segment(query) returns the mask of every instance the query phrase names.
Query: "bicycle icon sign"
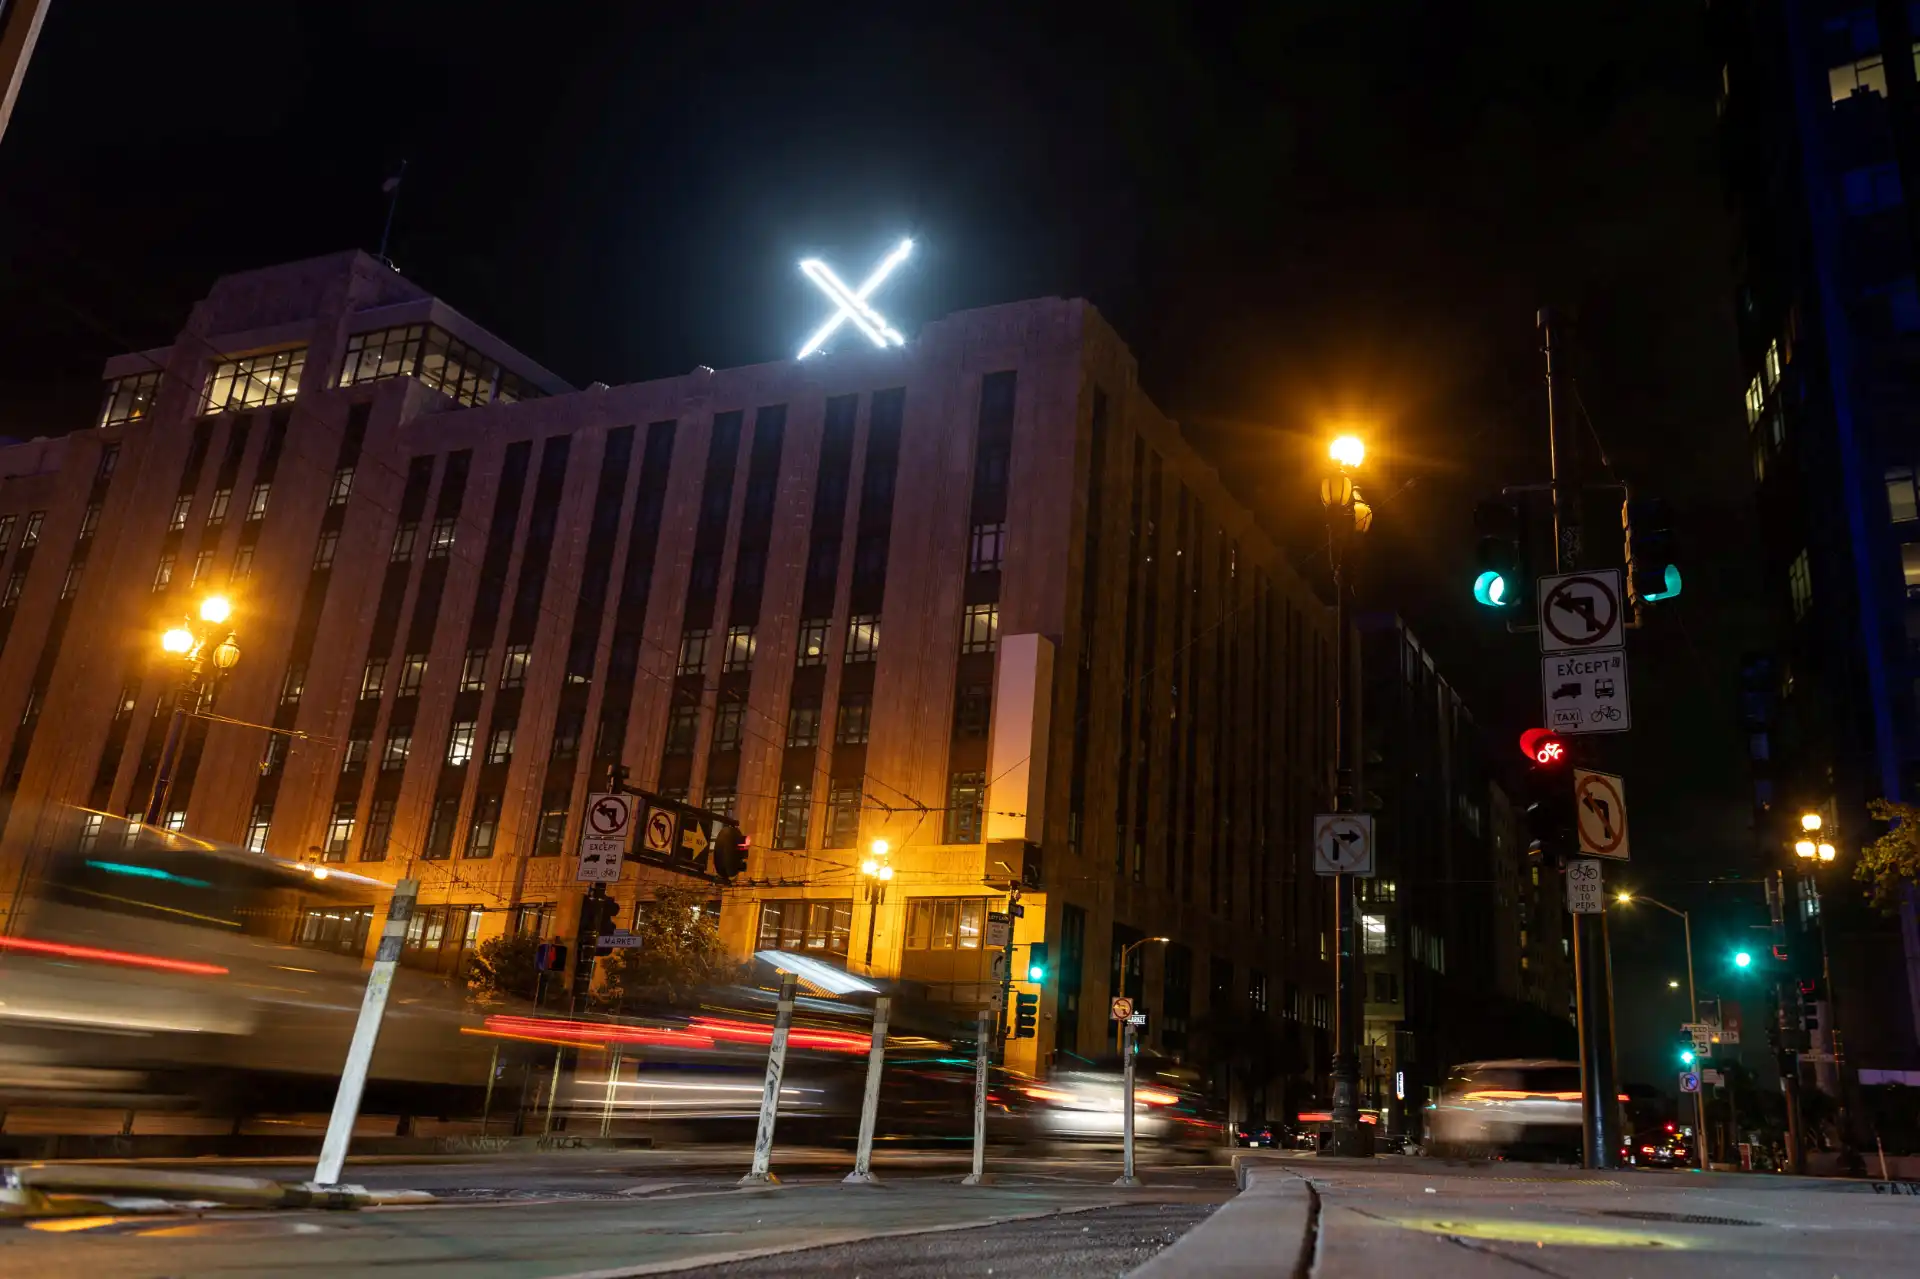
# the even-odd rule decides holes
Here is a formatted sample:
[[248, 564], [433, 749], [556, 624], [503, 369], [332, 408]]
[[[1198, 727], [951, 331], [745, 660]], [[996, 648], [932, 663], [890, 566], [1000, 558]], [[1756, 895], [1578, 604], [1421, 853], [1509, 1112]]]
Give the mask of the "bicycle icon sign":
[[1615, 648], [1583, 652], [1552, 652], [1541, 657], [1542, 701], [1546, 726], [1562, 734], [1621, 732], [1631, 729], [1628, 671], [1624, 650]]

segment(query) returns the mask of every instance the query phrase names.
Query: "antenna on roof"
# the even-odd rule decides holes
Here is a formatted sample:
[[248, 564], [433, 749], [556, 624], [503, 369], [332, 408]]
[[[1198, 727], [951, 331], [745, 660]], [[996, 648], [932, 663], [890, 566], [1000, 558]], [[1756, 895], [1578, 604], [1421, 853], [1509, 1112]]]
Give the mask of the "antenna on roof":
[[396, 173], [385, 180], [381, 187], [382, 192], [390, 195], [389, 204], [377, 255], [380, 261], [393, 268], [393, 264], [388, 255], [388, 246], [400, 189], [406, 171], [407, 161], [403, 158]]

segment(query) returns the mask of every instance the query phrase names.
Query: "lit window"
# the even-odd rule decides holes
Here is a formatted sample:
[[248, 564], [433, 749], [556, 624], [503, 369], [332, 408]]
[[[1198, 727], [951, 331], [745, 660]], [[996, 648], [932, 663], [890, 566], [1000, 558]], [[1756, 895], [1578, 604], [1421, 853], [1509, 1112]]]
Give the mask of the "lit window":
[[102, 506], [98, 503], [91, 503], [84, 509], [82, 521], [77, 534], [77, 540], [83, 540], [90, 539], [96, 535], [100, 518], [102, 513]]
[[756, 647], [754, 629], [750, 626], [736, 626], [728, 628], [722, 665], [723, 673], [750, 671]]
[[703, 675], [706, 666], [708, 641], [710, 633], [706, 628], [686, 630], [683, 634], [676, 670], [677, 675]]
[[792, 951], [811, 950], [845, 957], [851, 932], [852, 904], [850, 899], [833, 901], [798, 899], [762, 901], [757, 942], [757, 948]]
[[229, 509], [232, 492], [231, 488], [223, 487], [215, 489], [211, 495], [206, 522], [208, 527], [217, 527], [223, 524]]
[[1920, 518], [1920, 502], [1916, 502], [1915, 475], [1912, 468], [1895, 468], [1885, 471], [1885, 482], [1891, 523], [1903, 523]]
[[984, 839], [982, 823], [985, 789], [985, 773], [978, 771], [960, 771], [950, 775], [945, 817], [944, 844], [978, 844]]
[[459, 688], [463, 692], [476, 692], [485, 690], [485, 673], [489, 653], [486, 648], [470, 648], [465, 654]]
[[991, 653], [997, 646], [999, 620], [997, 603], [967, 605], [964, 610], [960, 651], [964, 654]]
[[364, 667], [360, 695], [362, 700], [377, 700], [384, 692], [388, 663], [386, 658], [370, 658]]
[[1745, 400], [1747, 419], [1750, 429], [1757, 426], [1764, 412], [1765, 402], [1765, 393], [1762, 387], [1760, 375], [1756, 374], [1746, 390]]
[[866, 662], [875, 660], [880, 639], [880, 617], [875, 614], [853, 615], [849, 620], [845, 658], [847, 662]]
[[1389, 945], [1389, 937], [1386, 917], [1382, 915], [1364, 914], [1360, 916], [1364, 954], [1381, 955], [1388, 953]]
[[180, 531], [185, 529], [193, 500], [191, 493], [183, 493], [176, 497], [169, 520], [168, 527], [169, 531]]
[[357, 772], [364, 769], [370, 750], [370, 738], [363, 736], [355, 736], [347, 739], [344, 746], [341, 768], [342, 772]]
[[496, 727], [492, 732], [489, 739], [486, 758], [486, 763], [490, 765], [504, 764], [509, 762], [513, 752], [516, 730], [514, 726]]
[[1781, 375], [1781, 358], [1778, 340], [1772, 340], [1769, 344], [1764, 355], [1762, 369], [1765, 385], [1769, 391], [1778, 385]]
[[162, 374], [156, 370], [114, 379], [107, 382], [101, 418], [98, 425], [105, 427], [140, 421], [152, 413], [159, 390]]
[[729, 786], [708, 786], [703, 806], [707, 810], [731, 821], [738, 819], [738, 795], [736, 790]]
[[352, 839], [355, 823], [355, 801], [344, 800], [336, 803], [329, 823], [324, 850], [325, 860], [331, 862], [344, 862]]
[[196, 553], [191, 573], [190, 585], [198, 585], [206, 579], [212, 567], [215, 553], [210, 548]]
[[1790, 594], [1795, 620], [1803, 618], [1811, 603], [1811, 589], [1809, 555], [1804, 548], [1790, 564], [1789, 573]]
[[[415, 376], [429, 386], [468, 406], [485, 403], [494, 397], [496, 383], [504, 382], [497, 365], [471, 347], [435, 326], [417, 324], [349, 335], [339, 385], [348, 386], [394, 376]], [[501, 385], [501, 398], [524, 398], [533, 393], [513, 378], [511, 386]]]
[[[487, 858], [493, 855], [497, 835], [502, 798], [499, 794], [487, 793], [476, 797], [464, 856], [471, 859]], [[469, 918], [477, 918], [477, 913]]]
[[422, 653], [404, 655], [399, 675], [396, 691], [397, 696], [405, 697], [418, 695], [422, 686], [427, 665], [427, 655]]
[[247, 849], [254, 853], [266, 853], [272, 818], [272, 806], [269, 802], [254, 805], [247, 829], [244, 842]]
[[410, 756], [411, 738], [409, 731], [390, 731], [384, 745], [381, 767], [384, 772], [404, 769]]
[[328, 499], [329, 508], [345, 505], [350, 497], [356, 468], [349, 466], [344, 466], [336, 469], [333, 476]]
[[664, 752], [670, 755], [688, 754], [692, 752], [697, 737], [699, 720], [699, 707], [695, 705], [677, 705], [670, 709]]
[[151, 588], [155, 593], [169, 589], [173, 576], [176, 558], [173, 552], [163, 552], [159, 558]]
[[258, 768], [259, 773], [263, 778], [277, 775], [285, 763], [287, 739], [278, 733], [270, 733], [266, 738]]
[[1838, 104], [1858, 96], [1871, 95], [1884, 97], [1886, 93], [1885, 71], [1882, 58], [1877, 55], [1831, 67], [1829, 73], [1831, 103]]
[[1920, 544], [1910, 543], [1901, 546], [1902, 565], [1906, 588], [1910, 597], [1920, 596]]
[[436, 519], [432, 527], [428, 558], [432, 559], [449, 557], [455, 542], [456, 530], [456, 517], [444, 516]]
[[820, 718], [820, 706], [816, 703], [797, 703], [790, 707], [786, 747], [797, 749], [815, 747], [818, 742]]
[[417, 522], [401, 522], [396, 528], [390, 548], [389, 563], [406, 561], [411, 558], [416, 544], [418, 529]]
[[104, 819], [103, 815], [98, 813], [89, 813], [84, 815], [78, 850], [83, 853], [91, 852], [97, 846]]
[[474, 743], [477, 726], [475, 721], [457, 721], [451, 726], [446, 758], [449, 765], [462, 766], [470, 761], [474, 752]]
[[230, 581], [236, 582], [245, 581], [251, 577], [256, 550], [256, 545], [252, 542], [243, 542], [236, 549], [234, 561], [229, 574]]
[[805, 783], [794, 782], [781, 785], [776, 806], [774, 842], [775, 849], [801, 849], [806, 847], [810, 813], [810, 794]]
[[305, 346], [293, 349], [217, 363], [209, 381], [203, 412], [213, 413], [279, 403], [296, 398], [307, 354]]
[[37, 546], [44, 520], [44, 511], [34, 511], [28, 513], [22, 532], [20, 546], [23, 550]]
[[824, 665], [826, 659], [830, 621], [826, 619], [804, 619], [800, 625], [797, 653], [797, 665], [804, 666]]
[[322, 532], [317, 543], [311, 569], [316, 572], [329, 570], [333, 564], [339, 539], [339, 531], [330, 529]]
[[972, 529], [969, 562], [969, 572], [997, 571], [1001, 569], [1006, 526], [1004, 522], [976, 524]]
[[250, 494], [245, 518], [249, 523], [263, 519], [267, 511], [272, 486], [270, 482], [262, 482], [254, 485]]
[[525, 644], [507, 645], [503, 662], [500, 688], [505, 689], [521, 688], [525, 685], [530, 663], [530, 646]]
[[721, 700], [717, 706], [714, 732], [711, 749], [716, 752], [734, 751], [740, 749], [744, 733], [745, 703], [737, 700]]

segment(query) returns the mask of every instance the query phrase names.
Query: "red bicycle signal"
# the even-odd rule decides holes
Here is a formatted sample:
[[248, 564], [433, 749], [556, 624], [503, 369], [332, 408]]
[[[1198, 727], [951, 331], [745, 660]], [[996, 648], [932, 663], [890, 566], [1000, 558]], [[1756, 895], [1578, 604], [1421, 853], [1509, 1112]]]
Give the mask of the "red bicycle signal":
[[1536, 765], [1551, 767], [1566, 763], [1568, 759], [1567, 748], [1563, 740], [1550, 730], [1542, 728], [1532, 728], [1521, 734], [1519, 742], [1522, 753]]

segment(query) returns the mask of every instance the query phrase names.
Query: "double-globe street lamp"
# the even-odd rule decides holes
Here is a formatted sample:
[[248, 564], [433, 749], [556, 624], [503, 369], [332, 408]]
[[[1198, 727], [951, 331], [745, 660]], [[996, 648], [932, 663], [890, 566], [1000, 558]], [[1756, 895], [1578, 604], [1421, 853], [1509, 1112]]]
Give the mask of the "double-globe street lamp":
[[[1347, 813], [1355, 810], [1353, 742], [1348, 719], [1349, 586], [1345, 564], [1350, 541], [1370, 528], [1373, 513], [1357, 491], [1352, 474], [1365, 461], [1365, 444], [1357, 435], [1344, 434], [1331, 441], [1327, 455], [1336, 468], [1321, 480], [1321, 494], [1327, 522], [1335, 599], [1334, 713], [1335, 717], [1335, 812]], [[1338, 1155], [1363, 1154], [1358, 1092], [1358, 1021], [1353, 887], [1344, 873], [1331, 875], [1336, 931], [1330, 1152]]]
[[184, 748], [186, 719], [201, 712], [209, 688], [208, 665], [213, 666], [216, 679], [234, 666], [241, 656], [234, 633], [225, 626], [232, 613], [231, 603], [225, 596], [211, 595], [202, 600], [196, 613], [161, 634], [161, 650], [178, 660], [178, 675], [170, 720], [144, 819], [147, 826], [165, 825], [172, 781]]
[[860, 872], [866, 884], [866, 899], [868, 906], [868, 924], [865, 955], [865, 964], [868, 974], [872, 974], [876, 919], [885, 898], [886, 885], [893, 879], [894, 871], [888, 859], [891, 845], [885, 838], [875, 838], [870, 845], [870, 856], [861, 863]]
[[[1622, 905], [1643, 903], [1654, 906], [1680, 918], [1684, 928], [1687, 965], [1687, 988], [1690, 1024], [1697, 1022], [1699, 1005], [1695, 988], [1693, 953], [1689, 912], [1671, 907], [1665, 903], [1644, 895], [1623, 891], [1617, 894], [1616, 901]], [[1709, 1165], [1706, 1144], [1707, 1131], [1703, 1089], [1696, 1089], [1694, 1095], [1696, 1106], [1695, 1150], [1700, 1169], [1707, 1172]]]

